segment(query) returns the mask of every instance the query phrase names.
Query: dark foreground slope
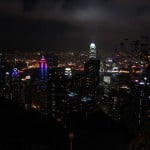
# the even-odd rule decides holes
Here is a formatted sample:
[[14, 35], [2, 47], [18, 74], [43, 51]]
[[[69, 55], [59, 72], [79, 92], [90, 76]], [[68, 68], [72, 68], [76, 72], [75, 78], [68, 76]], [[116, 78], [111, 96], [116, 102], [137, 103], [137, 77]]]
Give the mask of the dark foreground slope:
[[[69, 150], [69, 141], [68, 132], [73, 131], [75, 136], [73, 142], [73, 150], [108, 150], [112, 149], [119, 150], [135, 150], [133, 149], [140, 150], [142, 147], [144, 150], [148, 150], [148, 139], [145, 143], [145, 138], [135, 137], [128, 130], [123, 124], [117, 123], [113, 121], [108, 117], [100, 111], [94, 113], [87, 117], [82, 116], [82, 114], [75, 113], [71, 117], [67, 122], [69, 127], [64, 129], [64, 128], [60, 126], [57, 122], [52, 119], [42, 115], [35, 111], [28, 112], [17, 107], [18, 106], [9, 100], [3, 99], [1, 97], [0, 102], [0, 149], [5, 150], [15, 149], [24, 150]], [[137, 147], [138, 143], [140, 145]]]
[[9, 149], [34, 149], [32, 150], [37, 149], [35, 150], [42, 149], [52, 149], [50, 150], [57, 149], [66, 149], [66, 134], [64, 130], [52, 119], [51, 118], [47, 118], [35, 111], [32, 111], [28, 112], [17, 107], [17, 105], [13, 103], [9, 100], [0, 98], [0, 149], [8, 150]]
[[82, 149], [91, 150], [108, 150], [112, 149], [119, 150], [124, 150], [128, 149], [128, 146], [130, 141], [132, 137], [132, 133], [129, 132], [127, 128], [123, 124], [115, 122], [108, 117], [102, 112], [101, 111], [97, 111], [90, 116], [86, 118], [82, 117], [82, 115], [80, 114], [76, 114], [74, 115], [71, 123], [73, 124], [71, 125], [75, 133], [74, 144], [74, 148], [78, 150], [84, 150]]

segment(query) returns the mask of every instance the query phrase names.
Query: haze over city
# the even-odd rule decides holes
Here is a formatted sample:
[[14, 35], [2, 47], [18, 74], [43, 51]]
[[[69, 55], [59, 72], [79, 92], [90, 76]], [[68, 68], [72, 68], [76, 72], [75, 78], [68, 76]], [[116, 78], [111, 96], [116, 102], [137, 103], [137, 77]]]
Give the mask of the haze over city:
[[7, 49], [12, 50], [16, 49], [21, 50], [45, 49], [58, 51], [61, 50], [88, 50], [90, 42], [95, 42], [97, 46], [97, 50], [105, 55], [109, 55], [118, 47], [120, 42], [125, 38], [127, 38], [131, 41], [139, 38], [144, 35], [148, 36], [150, 32], [149, 28], [150, 24], [150, 20], [149, 16], [150, 12], [149, 8], [150, 6], [150, 2], [146, 0], [139, 1], [135, 0], [120, 1], [118, 0], [88, 0], [90, 1], [82, 0], [71, 1], [65, 0], [21, 0], [0, 0], [0, 17], [1, 21], [0, 25], [0, 29], [1, 37], [0, 35], [1, 47], [3, 49]]

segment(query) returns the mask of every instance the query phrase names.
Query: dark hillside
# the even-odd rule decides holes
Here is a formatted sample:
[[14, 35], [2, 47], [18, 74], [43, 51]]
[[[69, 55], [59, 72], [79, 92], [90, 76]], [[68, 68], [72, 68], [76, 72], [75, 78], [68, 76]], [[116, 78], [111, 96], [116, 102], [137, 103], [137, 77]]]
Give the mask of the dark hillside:
[[19, 108], [16, 104], [9, 100], [1, 98], [0, 103], [0, 149], [6, 150], [13, 149], [17, 149], [21, 150], [22, 149], [26, 150], [30, 149], [32, 150], [36, 149], [47, 150], [69, 150], [69, 139], [68, 135], [69, 131], [73, 131], [75, 136], [73, 142], [73, 150], [84, 150], [82, 149], [91, 150], [108, 150], [112, 149], [119, 150], [128, 150], [129, 145], [130, 141], [135, 138], [132, 135], [124, 125], [120, 123], [117, 123], [112, 120], [102, 112], [98, 111], [94, 113], [87, 117], [85, 117], [79, 113], [72, 114], [71, 118], [68, 121], [69, 128], [65, 129], [61, 127], [58, 123], [51, 118], [48, 118], [35, 111], [26, 111]]
[[25, 147], [28, 149], [35, 149], [33, 148], [39, 149], [43, 148], [48, 149], [59, 149], [61, 146], [61, 149], [66, 148], [65, 142], [66, 138], [65, 135], [66, 135], [64, 130], [52, 119], [46, 117], [40, 114], [39, 112], [33, 111], [28, 112], [19, 108], [18, 107], [18, 106], [9, 100], [1, 98], [0, 101], [0, 140], [0, 148], [6, 149], [16, 149], [17, 147], [20, 149], [24, 149]]

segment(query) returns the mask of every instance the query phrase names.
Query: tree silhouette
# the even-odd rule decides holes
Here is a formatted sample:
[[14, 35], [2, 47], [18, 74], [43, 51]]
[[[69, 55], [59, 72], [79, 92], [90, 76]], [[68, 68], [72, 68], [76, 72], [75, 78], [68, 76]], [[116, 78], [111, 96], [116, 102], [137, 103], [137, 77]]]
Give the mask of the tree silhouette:
[[130, 43], [126, 37], [123, 42], [120, 43], [120, 49], [119, 47], [116, 51], [115, 49], [115, 56], [116, 60], [121, 62], [125, 62], [128, 66], [129, 71], [131, 72], [131, 66], [135, 64], [137, 62], [139, 62], [147, 65], [146, 74], [148, 78], [150, 74], [150, 65], [149, 52], [150, 48], [149, 43], [150, 42], [148, 37], [147, 36], [143, 36], [139, 39], [141, 40], [135, 40], [131, 42]]

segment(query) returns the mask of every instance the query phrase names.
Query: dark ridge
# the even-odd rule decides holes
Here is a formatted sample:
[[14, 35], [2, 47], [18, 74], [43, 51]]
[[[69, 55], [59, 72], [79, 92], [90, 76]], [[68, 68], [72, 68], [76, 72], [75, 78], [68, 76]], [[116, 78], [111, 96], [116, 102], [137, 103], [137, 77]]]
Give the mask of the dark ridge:
[[5, 150], [6, 149], [14, 149], [9, 145], [13, 145], [15, 150], [20, 144], [20, 147], [32, 148], [37, 147], [35, 148], [40, 149], [40, 146], [43, 147], [51, 149], [58, 149], [62, 146], [62, 149], [66, 149], [66, 141], [68, 137], [66, 139], [66, 134], [64, 130], [52, 119], [42, 115], [39, 112], [33, 111], [28, 112], [28, 111], [20, 109], [16, 104], [9, 100], [2, 98], [0, 100], [0, 134], [0, 150], [3, 146]]
[[77, 114], [77, 113], [72, 116], [72, 120], [70, 122], [71, 129], [69, 130], [73, 130], [75, 132], [74, 147], [79, 150], [82, 149], [92, 150], [93, 148], [96, 149], [102, 149], [107, 150], [111, 149], [120, 150], [126, 150], [130, 141], [132, 137], [132, 135], [128, 130], [126, 126], [119, 122], [115, 122], [101, 111], [98, 111], [85, 118], [82, 114]]
[[128, 150], [129, 145], [132, 145], [129, 143], [135, 139], [130, 133], [124, 124], [114, 121], [106, 115], [101, 111], [96, 112], [87, 117], [80, 113], [73, 113], [67, 123], [69, 127], [66, 129], [62, 128], [56, 121], [49, 117], [43, 115], [36, 111], [27, 111], [20, 108], [13, 101], [2, 98], [0, 100], [0, 120], [1, 118], [0, 125], [0, 149], [8, 150], [11, 149], [22, 149], [29, 150], [27, 149], [46, 150], [48, 149], [53, 150], [69, 150], [69, 137], [68, 135], [70, 131], [73, 131], [75, 136], [73, 142], [73, 150], [84, 150], [82, 149], [91, 150], [96, 149], [108, 150], [112, 149], [119, 150]]

